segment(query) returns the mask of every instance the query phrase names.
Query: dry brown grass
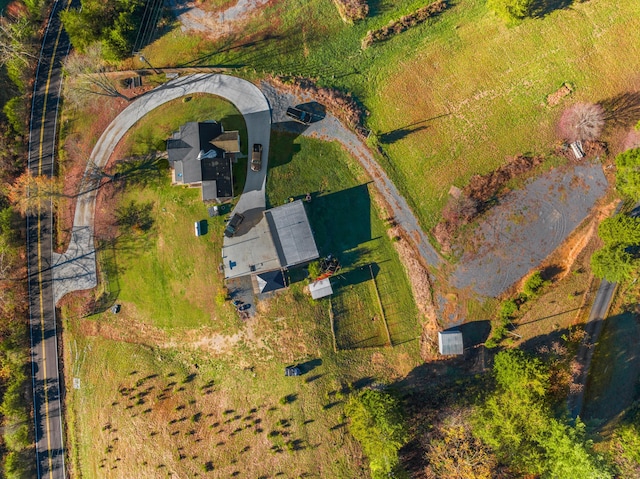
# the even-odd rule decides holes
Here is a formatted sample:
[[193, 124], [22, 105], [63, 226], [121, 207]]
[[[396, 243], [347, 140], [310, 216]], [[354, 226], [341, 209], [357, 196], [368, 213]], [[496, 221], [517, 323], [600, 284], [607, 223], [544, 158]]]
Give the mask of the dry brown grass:
[[342, 19], [347, 23], [351, 23], [365, 19], [369, 11], [367, 0], [334, 0], [334, 2]]

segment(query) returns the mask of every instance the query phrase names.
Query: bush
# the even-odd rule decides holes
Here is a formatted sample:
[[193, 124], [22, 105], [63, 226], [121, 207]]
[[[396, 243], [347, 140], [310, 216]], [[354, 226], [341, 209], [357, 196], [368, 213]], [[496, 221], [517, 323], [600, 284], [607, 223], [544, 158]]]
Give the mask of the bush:
[[350, 23], [366, 18], [369, 11], [369, 7], [366, 0], [334, 0], [335, 3], [342, 18], [345, 22]]
[[518, 20], [534, 16], [536, 12], [536, 6], [537, 4], [536, 0], [488, 0], [487, 3], [488, 8], [496, 12], [501, 17], [506, 20]]
[[499, 314], [499, 318], [503, 321], [510, 321], [518, 310], [518, 306], [513, 299], [509, 299], [502, 302], [500, 307]]
[[25, 135], [25, 128], [27, 113], [25, 106], [25, 103], [22, 97], [13, 97], [3, 106], [3, 111], [12, 129], [17, 133], [21, 135]]
[[308, 265], [308, 269], [309, 277], [310, 277], [312, 281], [314, 281], [322, 274], [320, 262], [321, 261], [317, 260], [312, 262]]
[[542, 277], [540, 271], [536, 271], [526, 280], [523, 289], [524, 293], [529, 297], [534, 297], [539, 291], [547, 283]]
[[415, 26], [440, 13], [448, 7], [446, 0], [438, 0], [433, 3], [422, 8], [408, 15], [406, 15], [397, 20], [391, 22], [384, 27], [374, 30], [368, 32], [361, 42], [362, 49], [365, 49], [372, 45], [373, 43], [383, 41], [396, 34], [401, 33], [410, 28]]

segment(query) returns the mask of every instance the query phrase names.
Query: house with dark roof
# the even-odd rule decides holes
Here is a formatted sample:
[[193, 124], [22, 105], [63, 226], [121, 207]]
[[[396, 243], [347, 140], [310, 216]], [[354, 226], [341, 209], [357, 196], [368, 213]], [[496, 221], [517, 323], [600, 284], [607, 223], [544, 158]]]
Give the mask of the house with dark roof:
[[192, 187], [201, 187], [202, 200], [206, 202], [214, 201], [219, 202], [231, 199], [233, 195], [232, 163], [236, 154], [240, 152], [239, 131], [231, 131], [225, 132], [223, 127], [220, 123], [213, 121], [206, 122], [190, 122], [181, 126], [179, 131], [174, 133], [167, 143], [167, 149], [169, 162], [172, 169], [172, 179], [174, 185], [188, 185]]

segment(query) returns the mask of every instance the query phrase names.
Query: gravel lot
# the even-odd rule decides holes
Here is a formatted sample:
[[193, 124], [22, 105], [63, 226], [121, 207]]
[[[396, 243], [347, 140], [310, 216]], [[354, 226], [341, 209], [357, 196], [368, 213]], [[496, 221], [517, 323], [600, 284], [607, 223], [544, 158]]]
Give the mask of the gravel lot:
[[528, 183], [524, 189], [509, 193], [484, 218], [474, 232], [475, 246], [467, 247], [452, 276], [452, 285], [458, 288], [469, 288], [483, 296], [497, 297], [535, 267], [558, 247], [588, 214], [595, 203], [605, 192], [607, 184], [601, 165], [596, 163], [557, 168]]

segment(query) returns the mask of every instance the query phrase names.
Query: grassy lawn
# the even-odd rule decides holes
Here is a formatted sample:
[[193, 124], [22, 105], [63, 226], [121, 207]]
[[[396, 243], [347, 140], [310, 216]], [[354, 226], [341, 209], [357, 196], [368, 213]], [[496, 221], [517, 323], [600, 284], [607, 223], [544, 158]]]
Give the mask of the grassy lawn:
[[555, 140], [555, 123], [563, 105], [551, 109], [545, 105], [546, 96], [568, 81], [577, 89], [564, 105], [577, 101], [599, 101], [638, 87], [636, 71], [640, 68], [640, 6], [636, 1], [575, 3], [568, 9], [556, 11], [546, 17], [508, 26], [487, 9], [484, 0], [466, 0], [456, 3], [435, 19], [361, 52], [360, 40], [367, 32], [425, 4], [420, 0], [395, 0], [374, 3], [369, 19], [352, 27], [342, 23], [332, 2], [324, 0], [285, 0], [268, 5], [263, 15], [278, 21], [266, 23], [259, 18], [252, 20], [237, 38], [228, 38], [212, 44], [201, 43], [186, 56], [164, 55], [163, 50], [170, 52], [182, 34], [170, 34], [149, 47], [159, 64], [199, 64], [246, 68], [260, 71], [317, 77], [320, 83], [353, 92], [371, 112], [368, 122], [392, 160], [384, 165], [427, 229], [435, 225], [451, 184], [463, 186], [471, 175], [495, 169], [508, 156], [529, 151], [546, 152]]
[[[150, 177], [145, 185], [130, 185], [118, 200], [121, 206], [129, 202], [152, 203], [153, 226], [148, 232], [124, 235], [99, 253], [102, 274], [109, 284], [105, 286], [123, 307], [118, 316], [107, 311], [84, 319], [65, 311], [65, 365], [69, 377], [80, 379], [81, 389], [68, 389], [69, 440], [72, 462], [79, 476], [113, 478], [148, 477], [270, 477], [281, 472], [284, 477], [367, 477], [366, 461], [347, 430], [343, 407], [349, 392], [375, 381], [395, 381], [420, 364], [417, 341], [408, 341], [418, 336], [417, 312], [405, 276], [383, 222], [378, 217], [359, 166], [335, 144], [274, 133], [272, 142], [268, 189], [270, 203], [279, 205], [289, 197], [314, 193], [308, 210], [321, 252], [338, 254], [343, 264], [343, 277], [350, 281], [336, 289], [349, 308], [358, 300], [367, 308], [376, 304], [372, 281], [357, 282], [358, 268], [374, 262], [377, 279], [395, 283], [396, 291], [380, 286], [382, 299], [391, 313], [394, 301], [404, 305], [397, 315], [398, 347], [333, 352], [328, 301], [312, 301], [304, 291], [305, 282], [294, 283], [286, 292], [258, 304], [259, 315], [242, 323], [228, 303], [221, 305], [214, 300], [223, 283], [217, 271], [221, 250], [223, 218], [209, 218], [197, 189], [171, 187], [166, 170]], [[182, 122], [156, 110], [163, 133], [155, 132], [148, 117], [127, 138], [125, 152], [142, 143], [153, 147]], [[208, 219], [208, 233], [200, 238], [193, 237], [193, 221]], [[284, 377], [283, 367], [298, 363], [304, 375], [297, 378]], [[224, 119], [219, 110], [208, 109], [205, 114]], [[179, 108], [189, 107], [194, 100], [170, 111], [183, 116]], [[370, 299], [363, 299], [361, 288], [368, 288]], [[352, 200], [359, 204], [352, 209], [344, 207]]]
[[[408, 283], [397, 254], [373, 203], [366, 178], [360, 166], [343, 151], [338, 143], [329, 143], [281, 133], [272, 133], [266, 196], [271, 205], [281, 204], [290, 197], [299, 198], [311, 193], [312, 199], [307, 208], [314, 235], [321, 255], [333, 254], [340, 260], [342, 267], [341, 274], [333, 280], [336, 291], [334, 301], [338, 347], [358, 347], [383, 345], [388, 342], [382, 322], [381, 312], [368, 265], [372, 264], [382, 305], [394, 345], [418, 338], [417, 312]], [[377, 316], [377, 322], [370, 319]]]

